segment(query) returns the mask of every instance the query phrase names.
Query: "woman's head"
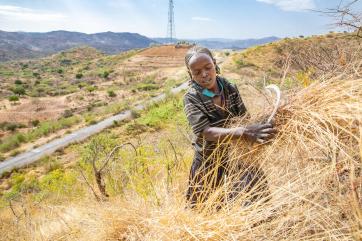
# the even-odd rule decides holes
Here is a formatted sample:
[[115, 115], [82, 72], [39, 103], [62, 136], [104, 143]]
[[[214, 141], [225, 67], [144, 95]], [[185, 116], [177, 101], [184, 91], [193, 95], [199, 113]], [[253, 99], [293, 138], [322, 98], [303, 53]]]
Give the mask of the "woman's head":
[[216, 76], [219, 72], [219, 68], [216, 63], [216, 61], [213, 56], [210, 50], [199, 46], [195, 46], [188, 51], [185, 57], [185, 63], [189, 74], [191, 79], [198, 83], [198, 84], [204, 88], [213, 89], [216, 85]]

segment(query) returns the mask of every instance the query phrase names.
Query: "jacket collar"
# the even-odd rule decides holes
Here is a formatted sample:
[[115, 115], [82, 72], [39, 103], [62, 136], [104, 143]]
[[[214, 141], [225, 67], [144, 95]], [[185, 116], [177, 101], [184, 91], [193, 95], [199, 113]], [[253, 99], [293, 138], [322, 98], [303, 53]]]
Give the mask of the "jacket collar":
[[215, 96], [222, 95], [223, 92], [225, 87], [224, 88], [224, 84], [222, 80], [219, 76], [216, 76], [216, 80], [220, 91], [220, 93], [215, 93], [211, 91], [206, 88], [201, 87], [200, 85], [193, 80], [190, 81], [192, 81], [192, 85], [196, 90], [198, 92], [204, 97], [213, 98]]

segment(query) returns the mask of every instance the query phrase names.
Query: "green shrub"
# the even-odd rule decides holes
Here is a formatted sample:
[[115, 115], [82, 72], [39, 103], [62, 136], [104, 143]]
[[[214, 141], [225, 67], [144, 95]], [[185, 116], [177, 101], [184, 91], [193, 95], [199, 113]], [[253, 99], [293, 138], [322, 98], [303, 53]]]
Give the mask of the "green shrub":
[[6, 200], [12, 200], [19, 196], [21, 192], [23, 182], [25, 181], [25, 177], [24, 174], [20, 173], [14, 172], [11, 176], [9, 180], [10, 186], [11, 184], [11, 189], [3, 195]]
[[75, 172], [69, 171], [65, 171], [61, 169], [55, 169], [50, 172], [39, 180], [39, 186], [42, 192], [51, 193], [64, 193], [70, 192], [73, 188], [73, 187], [76, 182], [77, 181]]
[[2, 143], [0, 145], [0, 152], [7, 152], [16, 148], [20, 146], [20, 144], [26, 141], [26, 137], [22, 134], [21, 133], [17, 133], [15, 134], [3, 139]]
[[12, 88], [12, 92], [17, 95], [23, 95], [25, 94], [25, 90], [23, 86], [21, 85], [16, 85], [16, 86]]
[[81, 83], [77, 83], [79, 84], [77, 85], [79, 89], [81, 89], [86, 86], [86, 83], [84, 82], [79, 82]]
[[40, 121], [36, 119], [37, 120], [33, 120], [32, 119], [31, 124], [33, 127], [37, 127], [39, 125]]
[[72, 61], [68, 59], [62, 59], [61, 61], [60, 59], [60, 64], [63, 65], [71, 65], [72, 63]]
[[14, 83], [17, 85], [20, 85], [24, 83], [20, 80], [18, 78], [17, 81], [16, 79]]
[[8, 200], [12, 200], [21, 195], [21, 194], [37, 192], [40, 190], [39, 187], [39, 183], [37, 177], [33, 175], [29, 175], [25, 176], [25, 174], [16, 172], [11, 175], [10, 180], [11, 189], [9, 191], [5, 193], [4, 197]]
[[106, 70], [107, 71], [104, 71], [100, 73], [99, 72], [99, 77], [101, 77], [107, 79], [109, 76], [110, 72]]
[[9, 123], [6, 128], [8, 130], [12, 132], [14, 132], [18, 127], [17, 123]]
[[87, 91], [91, 93], [95, 91], [97, 89], [95, 88], [97, 87], [93, 86], [90, 85], [86, 87]]
[[73, 116], [68, 118], [62, 118], [56, 121], [47, 121], [40, 123], [38, 127], [24, 134], [20, 133], [15, 133], [14, 135], [4, 138], [0, 146], [0, 152], [7, 152], [16, 148], [19, 147], [21, 143], [25, 143], [39, 138], [55, 132], [61, 129], [68, 128], [80, 122], [81, 120], [78, 116]]
[[9, 101], [14, 102], [19, 101], [19, 97], [14, 95], [10, 96], [8, 98]]
[[62, 115], [64, 118], [68, 118], [72, 116], [73, 116], [73, 111], [69, 109], [66, 109]]
[[14, 131], [18, 128], [22, 128], [27, 127], [23, 124], [14, 122], [15, 123], [3, 122], [1, 123], [0, 124], [0, 129], [10, 131]]
[[159, 89], [159, 86], [157, 84], [151, 83], [140, 83], [142, 84], [138, 84], [136, 87], [137, 90], [142, 91], [148, 91], [152, 90]]
[[66, 118], [62, 118], [56, 121], [47, 121], [43, 122], [35, 129], [26, 134], [29, 141], [32, 140], [36, 139], [42, 136], [45, 136], [58, 130], [71, 127], [73, 125], [80, 122], [80, 118], [76, 116], [71, 116], [73, 117]]
[[93, 103], [89, 104], [87, 107], [87, 111], [91, 111], [94, 107]]
[[76, 76], [77, 79], [81, 79], [83, 76], [83, 74], [81, 73], [77, 73]]
[[235, 62], [238, 68], [250, 67], [254, 67], [255, 65], [255, 64], [247, 62], [241, 59], [237, 59]]
[[97, 121], [93, 119], [94, 120], [90, 120], [89, 123], [90, 125], [94, 125], [97, 124]]
[[113, 122], [112, 126], [115, 127], [119, 126], [120, 122], [116, 121], [118, 120], [113, 120]]
[[107, 93], [108, 91], [108, 96], [111, 97], [116, 97], [117, 96], [115, 92], [112, 90], [108, 90]]

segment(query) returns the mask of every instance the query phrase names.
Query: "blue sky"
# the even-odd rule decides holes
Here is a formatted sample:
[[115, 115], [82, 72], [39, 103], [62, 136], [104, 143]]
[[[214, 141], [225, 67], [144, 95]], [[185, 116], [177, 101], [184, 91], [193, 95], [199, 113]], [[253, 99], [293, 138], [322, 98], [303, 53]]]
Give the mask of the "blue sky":
[[[332, 19], [310, 10], [322, 10], [337, 6], [340, 0], [174, 0], [175, 12], [176, 38], [231, 38], [236, 39], [257, 38], [269, 36], [276, 36], [280, 37], [319, 34], [334, 30], [330, 25]], [[151, 37], [165, 37], [167, 30], [168, 0], [39, 0], [0, 0], [0, 30], [11, 31], [43, 32], [55, 30], [66, 30], [90, 33], [110, 31], [119, 32], [134, 32]]]

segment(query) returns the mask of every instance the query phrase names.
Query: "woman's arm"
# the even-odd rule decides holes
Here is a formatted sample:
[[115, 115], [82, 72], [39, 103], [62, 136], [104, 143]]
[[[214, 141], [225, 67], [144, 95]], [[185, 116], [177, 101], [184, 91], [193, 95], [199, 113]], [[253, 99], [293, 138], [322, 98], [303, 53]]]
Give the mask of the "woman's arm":
[[202, 133], [206, 140], [211, 141], [222, 141], [226, 139], [231, 139], [235, 140], [236, 139], [245, 138], [252, 141], [256, 141], [261, 143], [271, 138], [276, 132], [272, 124], [253, 124], [255, 125], [250, 125], [242, 127], [230, 128], [208, 127], [204, 128]]

